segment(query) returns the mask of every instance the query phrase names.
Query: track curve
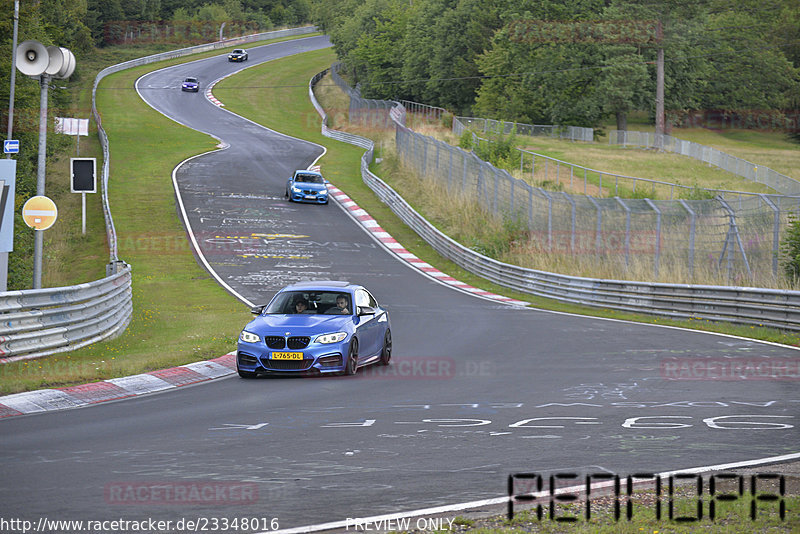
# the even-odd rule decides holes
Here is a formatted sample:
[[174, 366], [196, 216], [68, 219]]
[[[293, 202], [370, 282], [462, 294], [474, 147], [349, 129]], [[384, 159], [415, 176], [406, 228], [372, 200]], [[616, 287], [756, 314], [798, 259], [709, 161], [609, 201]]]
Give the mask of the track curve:
[[[278, 287], [300, 278], [341, 278], [364, 284], [392, 314], [395, 362], [386, 372], [365, 371], [353, 378], [221, 380], [150, 396], [74, 410], [0, 420], [0, 498], [6, 515], [23, 518], [170, 520], [203, 517], [276, 517], [283, 528], [502, 496], [508, 474], [516, 472], [655, 472], [798, 453], [800, 399], [795, 382], [778, 380], [684, 381], [667, 366], [677, 358], [767, 362], [799, 358], [792, 348], [693, 331], [539, 311], [493, 303], [447, 288], [405, 266], [335, 206], [289, 205], [283, 198], [283, 188], [290, 171], [310, 165], [322, 151], [319, 146], [269, 131], [223, 110], [199, 95], [181, 94], [176, 85], [184, 76], [198, 75], [205, 84], [238, 69], [220, 56], [150, 73], [137, 83], [141, 96], [152, 106], [181, 123], [217, 137], [227, 148], [191, 159], [176, 169], [175, 178], [188, 222], [209, 265], [230, 288], [249, 302], [265, 302]], [[249, 499], [216, 496], [192, 502], [150, 498], [140, 501], [125, 488], [183, 487], [188, 484], [246, 488]], [[322, 36], [249, 49], [251, 64], [329, 45]]]

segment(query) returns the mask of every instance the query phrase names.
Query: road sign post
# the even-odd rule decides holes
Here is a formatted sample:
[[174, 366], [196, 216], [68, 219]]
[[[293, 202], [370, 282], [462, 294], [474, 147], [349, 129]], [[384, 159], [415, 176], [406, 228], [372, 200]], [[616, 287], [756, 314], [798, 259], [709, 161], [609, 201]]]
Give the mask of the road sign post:
[[54, 202], [49, 198], [45, 196], [33, 196], [24, 205], [22, 211], [23, 221], [30, 227], [36, 230], [41, 231], [49, 229], [55, 222], [57, 218], [57, 208]]
[[71, 158], [70, 162], [71, 192], [76, 193], [80, 192], [82, 195], [82, 234], [86, 235], [86, 193], [96, 193], [96, 158]]

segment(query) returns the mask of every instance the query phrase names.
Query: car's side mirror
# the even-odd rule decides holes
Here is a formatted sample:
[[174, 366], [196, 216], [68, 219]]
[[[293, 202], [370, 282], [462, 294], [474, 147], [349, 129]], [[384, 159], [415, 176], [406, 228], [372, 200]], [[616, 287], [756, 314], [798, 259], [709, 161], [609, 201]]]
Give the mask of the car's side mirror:
[[369, 315], [375, 315], [376, 312], [374, 308], [367, 306], [359, 306], [358, 309], [358, 316]]
[[265, 307], [266, 306], [262, 305], [260, 306], [256, 306], [251, 308], [250, 311], [253, 315], [260, 315]]

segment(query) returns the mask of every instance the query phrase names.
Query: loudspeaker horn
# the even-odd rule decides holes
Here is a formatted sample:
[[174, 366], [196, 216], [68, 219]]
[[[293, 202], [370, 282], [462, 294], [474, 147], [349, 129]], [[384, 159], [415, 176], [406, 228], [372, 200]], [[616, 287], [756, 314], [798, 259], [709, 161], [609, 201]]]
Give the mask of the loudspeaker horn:
[[74, 71], [76, 66], [76, 60], [74, 54], [68, 49], [62, 47], [61, 50], [64, 59], [62, 67], [57, 74], [56, 77], [62, 79], [69, 78]]
[[56, 46], [48, 46], [46, 50], [49, 57], [48, 65], [44, 72], [46, 74], [53, 76], [57, 74], [61, 69], [64, 62], [64, 58], [60, 47]]
[[38, 76], [44, 73], [48, 66], [50, 61], [47, 48], [37, 41], [29, 40], [19, 44], [16, 51], [16, 65], [18, 70], [23, 74], [30, 76]]

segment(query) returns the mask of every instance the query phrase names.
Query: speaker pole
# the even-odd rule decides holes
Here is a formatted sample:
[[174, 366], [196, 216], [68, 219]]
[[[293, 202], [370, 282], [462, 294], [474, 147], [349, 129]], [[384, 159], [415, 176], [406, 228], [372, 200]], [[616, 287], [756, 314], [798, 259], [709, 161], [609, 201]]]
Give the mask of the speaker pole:
[[[40, 79], [41, 91], [40, 100], [39, 140], [38, 153], [37, 188], [37, 196], [45, 196], [46, 155], [47, 125], [48, 109], [48, 94], [50, 74], [41, 74]], [[33, 289], [41, 289], [42, 279], [43, 233], [43, 231], [35, 231], [34, 250]]]

